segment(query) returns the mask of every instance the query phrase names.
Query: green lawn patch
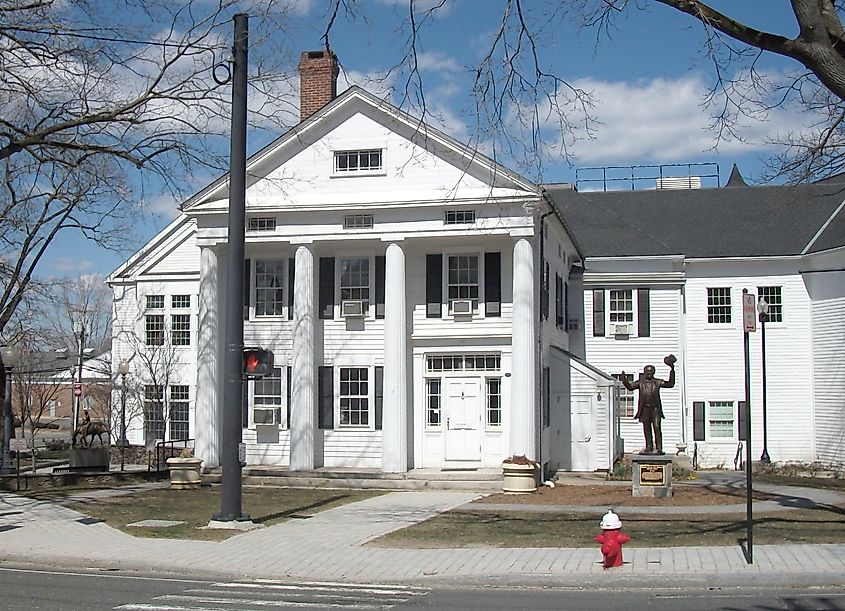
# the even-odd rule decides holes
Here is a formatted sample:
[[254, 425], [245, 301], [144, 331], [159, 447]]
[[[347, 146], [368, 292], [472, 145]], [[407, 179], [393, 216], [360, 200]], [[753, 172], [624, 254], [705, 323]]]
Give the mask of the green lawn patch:
[[[214, 486], [191, 490], [154, 489], [120, 496], [62, 503], [68, 507], [90, 516], [135, 536], [205, 540], [222, 540], [239, 532], [231, 530], [208, 529], [204, 528], [220, 508], [220, 487]], [[362, 500], [383, 494], [379, 491], [278, 488], [270, 487], [244, 487], [242, 493], [242, 508], [256, 524], [269, 525], [292, 519], [307, 519], [315, 513], [348, 503]], [[163, 528], [131, 527], [126, 525], [148, 519], [172, 520], [186, 522], [181, 525]]]
[[[545, 547], [590, 547], [596, 545], [592, 538], [600, 532], [601, 513], [542, 513], [511, 511], [479, 511], [453, 510], [424, 522], [384, 536], [371, 543], [376, 546], [404, 548]], [[632, 537], [629, 547], [657, 547], [734, 545], [747, 534], [744, 515], [661, 515], [625, 514], [621, 512], [624, 531]], [[797, 543], [845, 543], [845, 510], [837, 506], [823, 509], [782, 511], [755, 515], [754, 540], [757, 544]]]

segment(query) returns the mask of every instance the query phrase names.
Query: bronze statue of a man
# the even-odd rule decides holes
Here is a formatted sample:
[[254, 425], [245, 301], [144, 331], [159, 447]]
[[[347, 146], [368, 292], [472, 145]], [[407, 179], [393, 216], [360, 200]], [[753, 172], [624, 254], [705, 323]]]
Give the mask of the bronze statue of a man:
[[674, 365], [677, 359], [672, 354], [664, 358], [664, 363], [670, 367], [670, 372], [668, 380], [653, 377], [656, 369], [653, 365], [645, 365], [641, 378], [633, 383], [629, 382], [623, 370], [621, 380], [628, 391], [639, 390], [638, 408], [635, 418], [642, 422], [646, 446], [643, 454], [663, 454], [661, 422], [664, 417], [660, 395], [660, 388], [673, 388], [675, 383], [675, 374]]

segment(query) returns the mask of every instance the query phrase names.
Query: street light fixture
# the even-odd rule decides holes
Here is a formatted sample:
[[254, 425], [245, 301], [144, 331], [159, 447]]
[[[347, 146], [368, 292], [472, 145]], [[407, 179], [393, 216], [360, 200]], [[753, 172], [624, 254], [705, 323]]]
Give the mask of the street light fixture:
[[75, 431], [78, 425], [78, 418], [82, 403], [83, 360], [83, 356], [85, 329], [84, 325], [82, 321], [75, 321], [73, 327], [74, 336], [78, 343], [77, 345], [78, 351], [76, 382], [73, 387], [74, 400], [73, 404], [72, 415], [71, 430]]
[[3, 408], [4, 418], [3, 444], [2, 453], [2, 464], [0, 467], [0, 474], [5, 475], [11, 473], [10, 441], [14, 424], [14, 420], [12, 408], [12, 376], [13, 368], [17, 365], [19, 356], [18, 350], [9, 346], [5, 346], [0, 351], [0, 356], [6, 371], [5, 392]]
[[127, 444], [126, 429], [126, 376], [129, 371], [129, 364], [126, 360], [122, 360], [118, 366], [118, 372], [121, 376], [121, 468], [120, 466], [122, 472], [124, 469], [125, 457], [125, 448]]
[[771, 462], [768, 452], [767, 445], [767, 413], [766, 350], [765, 322], [768, 316], [769, 308], [768, 302], [762, 297], [760, 297], [756, 306], [759, 317], [761, 333], [761, 342], [762, 358], [761, 362], [762, 370], [762, 411], [763, 433], [763, 447], [760, 461], [767, 464]]

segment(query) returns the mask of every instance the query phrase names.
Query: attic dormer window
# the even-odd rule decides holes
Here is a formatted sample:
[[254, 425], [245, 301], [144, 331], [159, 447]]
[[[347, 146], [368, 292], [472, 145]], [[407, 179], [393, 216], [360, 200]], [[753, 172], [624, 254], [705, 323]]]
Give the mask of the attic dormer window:
[[334, 170], [335, 174], [345, 175], [380, 172], [383, 168], [382, 161], [382, 149], [371, 149], [372, 150], [336, 151], [334, 154]]
[[449, 210], [445, 212], [444, 223], [448, 225], [457, 224], [471, 224], [475, 222], [476, 219], [475, 210]]

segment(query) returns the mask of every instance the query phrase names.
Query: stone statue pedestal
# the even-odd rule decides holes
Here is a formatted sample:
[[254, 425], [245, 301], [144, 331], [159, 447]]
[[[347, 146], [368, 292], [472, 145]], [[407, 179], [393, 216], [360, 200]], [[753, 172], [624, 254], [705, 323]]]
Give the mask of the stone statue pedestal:
[[672, 468], [673, 460], [671, 455], [647, 455], [633, 454], [632, 459], [632, 496], [639, 497], [667, 498], [672, 497]]
[[98, 447], [79, 447], [70, 449], [69, 458], [69, 470], [72, 472], [87, 471], [100, 472], [105, 472], [109, 470], [109, 446], [100, 446]]

